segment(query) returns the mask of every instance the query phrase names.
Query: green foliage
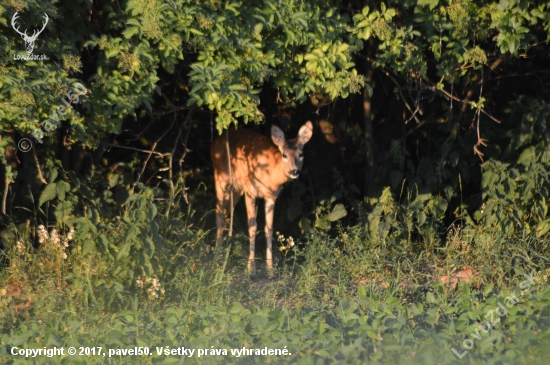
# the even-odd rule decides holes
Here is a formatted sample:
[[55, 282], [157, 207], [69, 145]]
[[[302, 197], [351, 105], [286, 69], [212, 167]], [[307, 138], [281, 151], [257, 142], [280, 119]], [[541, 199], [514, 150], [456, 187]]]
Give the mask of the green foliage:
[[405, 238], [411, 243], [413, 234], [418, 232], [424, 241], [430, 245], [435, 244], [438, 240], [442, 221], [447, 208], [447, 200], [438, 196], [432, 197], [430, 193], [409, 193], [405, 200], [399, 206], [395, 201], [392, 196], [390, 188], [386, 187], [383, 191], [379, 199], [371, 198], [372, 210], [366, 217], [367, 224], [366, 226], [373, 239], [386, 239], [393, 230], [395, 236]]
[[246, 124], [247, 120], [260, 121], [263, 116], [259, 110], [258, 87], [270, 80], [285, 100], [295, 96], [297, 102], [304, 102], [308, 93], [327, 93], [333, 98], [340, 95], [345, 97], [351, 92], [358, 92], [365, 81], [354, 72], [350, 45], [341, 39], [345, 36], [346, 17], [340, 15], [335, 7], [304, 2], [284, 1], [280, 4], [251, 2], [246, 4], [227, 3], [224, 7], [210, 10], [201, 9], [201, 15], [213, 21], [207, 34], [195, 34], [191, 41], [201, 46], [197, 62], [191, 66], [190, 79], [192, 86], [189, 103], [207, 106], [218, 113], [217, 121], [219, 130], [236, 121], [235, 117], [242, 117]]
[[[2, 217], [2, 261], [7, 265], [0, 273], [0, 323], [0, 356], [6, 356], [11, 347], [69, 346], [92, 342], [107, 349], [140, 346], [209, 348], [287, 347], [293, 356], [268, 359], [273, 362], [333, 363], [455, 362], [451, 348], [468, 338], [488, 309], [514, 289], [512, 275], [530, 272], [547, 282], [549, 167], [547, 117], [550, 113], [546, 92], [545, 43], [550, 34], [550, 10], [546, 2], [503, 1], [495, 2], [419, 0], [389, 1], [358, 8], [352, 3], [285, 0], [277, 1], [132, 1], [63, 3], [22, 1], [0, 4], [0, 149], [8, 210], [25, 218]], [[204, 156], [197, 154], [201, 169], [181, 166], [190, 150], [183, 129], [208, 124], [208, 118], [190, 119], [193, 111], [214, 111], [218, 132], [233, 124], [284, 115], [306, 101], [325, 112], [323, 98], [334, 101], [328, 113], [342, 129], [347, 151], [334, 149], [350, 162], [323, 170], [328, 188], [319, 189], [316, 181], [294, 183], [284, 215], [290, 222], [299, 222], [304, 236], [296, 238], [280, 236], [280, 279], [269, 285], [253, 283], [242, 277], [247, 257], [238, 238], [223, 252], [212, 250], [205, 219], [195, 217], [186, 192], [185, 175], [204, 182]], [[527, 346], [535, 353], [529, 362], [547, 358], [549, 289], [542, 283], [470, 352], [471, 363], [524, 362]], [[135, 121], [148, 127], [136, 134], [142, 153], [161, 158], [146, 184], [140, 158], [104, 157], [106, 149]], [[25, 53], [9, 22], [17, 9], [30, 29], [46, 12], [51, 18], [34, 51], [48, 55], [49, 60], [25, 61], [12, 58]], [[53, 114], [62, 127], [46, 135], [43, 143], [20, 164], [14, 141], [27, 135]], [[75, 147], [99, 151], [88, 171], [70, 170], [61, 154]], [[57, 110], [78, 80], [90, 90], [70, 112], [59, 116]], [[162, 152], [153, 151], [161, 139], [146, 135], [160, 124], [174, 142]], [[449, 278], [459, 269], [470, 267], [476, 272], [472, 283], [455, 286]], [[54, 358], [52, 362], [135, 362], [136, 358]], [[500, 88], [501, 81], [534, 76], [542, 86], [542, 92], [523, 81]], [[208, 358], [190, 362], [264, 362], [265, 358]], [[179, 181], [174, 184], [175, 151], [182, 140]], [[152, 189], [158, 171], [169, 171], [171, 176]], [[163, 364], [168, 358], [154, 354], [149, 360]], [[191, 109], [183, 123], [179, 111]], [[363, 91], [363, 100], [350, 95]]]
[[550, 168], [549, 141], [547, 133], [547, 117], [550, 110], [548, 104], [530, 100], [526, 106], [527, 112], [523, 114], [524, 109], [520, 101], [512, 113], [521, 113], [520, 122], [505, 136], [501, 137], [501, 142], [503, 147], [501, 161], [491, 160], [484, 164], [482, 171], [482, 196], [483, 204], [474, 216], [483, 226], [492, 227], [506, 234], [520, 233], [544, 235], [550, 230], [548, 219], [548, 204], [550, 184], [548, 177], [548, 172]]
[[[310, 92], [327, 93], [333, 97], [359, 91], [366, 81], [355, 72], [351, 52], [359, 49], [346, 41], [347, 17], [341, 15], [335, 6], [289, 0], [279, 4], [251, 1], [244, 4], [233, 2], [214, 5], [185, 0], [162, 4], [131, 0], [119, 5], [105, 7], [100, 15], [92, 11], [92, 17], [106, 21], [101, 34], [95, 32], [91, 23], [77, 25], [73, 22], [87, 11], [88, 5], [81, 3], [72, 11], [79, 15], [65, 19], [52, 17], [48, 30], [61, 36], [58, 42], [48, 42], [48, 54], [63, 59], [63, 67], [34, 61], [9, 66], [8, 55], [18, 52], [18, 45], [12, 37], [7, 38], [0, 82], [3, 86], [0, 101], [4, 106], [0, 115], [6, 130], [14, 129], [23, 134], [30, 132], [59, 104], [58, 98], [74, 80], [71, 76], [81, 71], [82, 60], [73, 55], [74, 49], [65, 45], [81, 42], [87, 51], [97, 53], [92, 64], [93, 76], [88, 83], [91, 93], [83, 105], [90, 118], [86, 122], [75, 113], [68, 114], [75, 140], [90, 145], [98, 145], [98, 132], [119, 133], [123, 119], [128, 116], [136, 116], [136, 109], [143, 108], [152, 113], [153, 93], [162, 94], [158, 84], [161, 69], [172, 74], [183, 60], [189, 73], [184, 86], [189, 88], [187, 104], [207, 107], [217, 112], [218, 129], [222, 129], [241, 118], [258, 122], [264, 117], [258, 108], [260, 87], [269, 80], [285, 99], [295, 98], [302, 103]], [[190, 49], [198, 51], [198, 55], [187, 61], [183, 55]], [[10, 22], [10, 12], [3, 11], [1, 21], [6, 27]], [[79, 27], [78, 33], [70, 35], [60, 30]], [[21, 6], [34, 14], [39, 12], [26, 3]], [[48, 10], [54, 14], [56, 6], [52, 4]], [[29, 68], [40, 72], [28, 73]]]
[[[479, 323], [513, 292], [521, 299], [488, 333], [483, 332], [467, 356], [471, 363], [485, 363], [489, 361], [516, 362], [528, 355], [534, 363], [545, 358], [550, 325], [547, 320], [550, 295], [547, 283], [549, 273], [536, 254], [548, 254], [548, 243], [535, 238], [517, 241], [512, 245], [478, 245], [485, 253], [465, 253], [451, 246], [444, 260], [468, 261], [469, 265], [479, 264], [478, 259], [494, 265], [492, 273], [456, 288], [426, 279], [426, 268], [442, 266], [438, 258], [416, 258], [402, 251], [398, 245], [379, 246], [360, 225], [344, 230], [335, 239], [317, 230], [308, 240], [292, 247], [302, 260], [300, 265], [283, 267], [279, 280], [271, 284], [260, 285], [243, 281], [239, 263], [228, 260], [228, 250], [222, 255], [202, 248], [202, 230], [173, 226], [178, 231], [163, 235], [164, 245], [170, 253], [165, 262], [165, 274], [156, 278], [134, 277], [136, 285], [118, 284], [119, 305], [113, 306], [105, 282], [119, 269], [111, 262], [105, 261], [101, 252], [82, 253], [72, 248], [66, 260], [55, 236], [62, 242], [69, 235], [50, 230], [46, 245], [36, 252], [28, 245], [12, 244], [7, 255], [15, 267], [0, 276], [0, 308], [11, 315], [1, 317], [0, 355], [4, 362], [15, 364], [26, 360], [10, 355], [11, 348], [78, 347], [91, 342], [107, 355], [66, 355], [47, 358], [52, 362], [78, 361], [84, 363], [135, 363], [136, 359], [156, 363], [173, 362], [173, 357], [157, 353], [157, 348], [172, 349], [183, 347], [196, 350], [194, 356], [185, 359], [191, 363], [300, 363], [345, 361], [351, 363], [366, 361], [379, 364], [434, 361], [449, 363], [457, 359], [451, 348], [461, 349], [464, 339], [471, 339]], [[230, 349], [243, 349], [288, 349], [288, 356], [232, 355]], [[152, 356], [107, 356], [109, 349], [147, 347]], [[536, 286], [520, 295], [518, 289], [524, 273], [533, 275]], [[108, 236], [116, 236], [121, 227], [110, 226]], [[454, 235], [453, 241], [467, 239], [468, 232]], [[21, 243], [27, 241], [22, 231], [14, 230]], [[227, 354], [216, 356], [209, 349], [226, 350]], [[74, 232], [75, 241], [82, 233], [78, 227]], [[385, 192], [384, 201], [389, 205], [391, 197]], [[198, 349], [209, 350], [199, 358]], [[510, 260], [522, 254], [525, 260]], [[515, 275], [505, 275], [513, 266]], [[34, 293], [40, 287], [41, 295]]]
[[[339, 96], [346, 97], [366, 86], [364, 77], [357, 73], [352, 55], [363, 47], [362, 41], [375, 37], [380, 40], [374, 67], [390, 67], [396, 75], [427, 78], [426, 52], [431, 49], [438, 62], [439, 75], [448, 77], [463, 72], [465, 64], [480, 65], [487, 63], [486, 51], [477, 44], [495, 37], [502, 53], [509, 52], [516, 55], [538, 41], [534, 28], [550, 29], [546, 4], [531, 3], [525, 7], [516, 2], [484, 5], [470, 2], [445, 5], [435, 1], [419, 1], [414, 8], [414, 15], [381, 3], [379, 9], [364, 8], [353, 16], [353, 22], [334, 5], [309, 2], [284, 1], [280, 4], [251, 2], [244, 4], [233, 2], [215, 5], [182, 0], [168, 4], [128, 1], [122, 6], [106, 7], [100, 18], [110, 20], [102, 35], [91, 31], [92, 25], [76, 26], [78, 16], [63, 18], [53, 17], [48, 29], [62, 36], [57, 42], [49, 42], [47, 53], [63, 60], [62, 66], [33, 60], [19, 65], [7, 61], [8, 56], [19, 51], [14, 37], [7, 38], [1, 76], [4, 130], [14, 129], [24, 134], [38, 127], [39, 123], [57, 107], [58, 101], [82, 70], [82, 56], [75, 56], [75, 49], [64, 45], [82, 42], [87, 49], [99, 54], [93, 65], [93, 76], [89, 83], [91, 94], [83, 105], [90, 119], [86, 122], [75, 112], [67, 116], [74, 130], [75, 139], [95, 146], [98, 142], [96, 132], [119, 132], [123, 118], [136, 115], [136, 109], [144, 108], [151, 113], [154, 102], [152, 93], [162, 93], [158, 85], [160, 69], [174, 74], [177, 65], [185, 61], [189, 72], [184, 86], [189, 88], [188, 103], [216, 110], [220, 130], [242, 117], [245, 122], [262, 120], [257, 93], [267, 81], [277, 88], [283, 98], [302, 103], [310, 93], [326, 93], [333, 99]], [[6, 25], [10, 23], [8, 8], [3, 8], [1, 22]], [[186, 48], [198, 51], [196, 59], [185, 59]], [[37, 16], [38, 10], [24, 3], [20, 6]], [[74, 35], [59, 31], [63, 27], [79, 29]], [[86, 4], [81, 4], [73, 11], [79, 15], [86, 11]], [[55, 13], [56, 6], [51, 4], [44, 9]], [[29, 74], [28, 68], [38, 71]]]
[[[190, 108], [214, 111], [218, 132], [232, 124], [263, 121], [265, 112], [281, 101], [285, 108], [292, 108], [307, 101], [310, 96], [326, 96], [326, 100], [343, 99], [362, 91], [374, 98], [373, 77], [355, 64], [367, 60], [368, 66], [392, 84], [389, 94], [406, 105], [409, 113], [403, 123], [416, 118], [416, 127], [404, 127], [406, 135], [392, 141], [390, 147], [376, 154], [376, 165], [381, 168], [375, 180], [365, 172], [365, 188], [356, 182], [334, 184], [332, 192], [318, 192], [311, 186], [296, 197], [286, 213], [290, 221], [300, 218], [303, 228], [314, 226], [330, 229], [332, 222], [356, 219], [365, 196], [378, 197], [387, 185], [403, 205], [391, 223], [387, 214], [371, 212], [372, 228], [382, 222], [382, 238], [390, 233], [390, 225], [408, 240], [417, 233], [432, 244], [441, 232], [441, 220], [455, 213], [463, 217], [481, 207], [473, 198], [456, 204], [462, 186], [479, 184], [477, 163], [464, 151], [476, 144], [471, 130], [463, 121], [472, 113], [488, 115], [498, 96], [483, 94], [483, 84], [490, 81], [497, 67], [510, 69], [503, 79], [516, 74], [514, 61], [530, 58], [550, 32], [548, 4], [541, 2], [522, 3], [518, 1], [483, 3], [473, 1], [453, 2], [428, 1], [384, 2], [355, 9], [346, 7], [339, 2], [326, 2], [285, 0], [277, 2], [201, 2], [182, 0], [167, 3], [131, 0], [104, 5], [80, 1], [70, 7], [55, 3], [45, 4], [39, 9], [24, 1], [17, 6], [2, 5], [0, 13], [4, 54], [0, 59], [0, 155], [3, 161], [7, 158], [5, 144], [27, 135], [56, 110], [75, 82], [81, 80], [89, 90], [79, 105], [58, 119], [64, 128], [46, 135], [43, 148], [51, 151], [39, 156], [43, 169], [57, 164], [53, 151], [78, 145], [84, 148], [105, 148], [110, 142], [104, 136], [121, 134], [123, 123], [140, 122], [166, 124], [163, 115], [169, 114], [177, 128], [189, 127], [190, 121], [180, 122], [178, 111]], [[39, 47], [52, 61], [14, 61], [10, 55], [23, 53], [20, 38], [11, 36], [10, 17], [16, 9], [26, 14], [22, 21], [32, 25], [46, 12], [52, 15], [45, 32], [58, 35], [55, 39], [40, 37]], [[55, 210], [46, 215], [66, 224], [73, 211], [83, 210], [81, 201], [66, 201], [67, 186], [50, 180], [45, 189], [37, 193], [39, 207], [56, 199]], [[356, 166], [360, 164], [367, 142], [366, 129], [354, 143]], [[414, 155], [408, 139], [428, 143], [431, 150]], [[260, 91], [275, 88], [276, 100], [267, 100], [269, 107], [261, 106]], [[425, 194], [438, 197], [431, 207], [423, 207], [419, 197]], [[457, 113], [452, 101], [465, 103], [474, 110]], [[4, 173], [13, 182], [18, 171], [9, 165]], [[425, 102], [436, 98], [445, 98], [449, 103]], [[365, 210], [376, 210], [376, 206], [367, 204]], [[478, 145], [483, 132], [491, 128], [484, 128], [478, 135]], [[539, 214], [537, 219], [545, 220], [547, 216]], [[78, 29], [69, 33], [63, 29]]]

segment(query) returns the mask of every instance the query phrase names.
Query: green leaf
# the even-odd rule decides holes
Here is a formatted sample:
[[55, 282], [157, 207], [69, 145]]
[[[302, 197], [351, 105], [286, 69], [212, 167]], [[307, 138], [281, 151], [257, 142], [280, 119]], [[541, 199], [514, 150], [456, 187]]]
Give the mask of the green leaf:
[[426, 214], [424, 212], [420, 212], [418, 215], [418, 225], [421, 226], [425, 223], [426, 219]]
[[371, 85], [367, 83], [366, 82], [365, 87], [367, 90], [369, 97], [372, 97], [373, 93], [373, 90]]
[[432, 10], [438, 5], [439, 1], [440, 0], [419, 0], [417, 4], [424, 7], [428, 6], [430, 10]]
[[99, 238], [99, 243], [103, 252], [108, 253], [109, 251], [109, 245], [110, 245], [109, 241], [105, 235], [104, 234], [100, 234], [98, 238]]
[[105, 55], [107, 58], [111, 58], [120, 54], [120, 50], [117, 48], [111, 48], [106, 50]]
[[324, 324], [321, 320], [320, 322], [319, 320], [317, 328], [317, 333], [320, 335], [324, 333]]
[[56, 185], [56, 189], [57, 195], [60, 200], [64, 200], [66, 192], [70, 191], [70, 184], [64, 181], [58, 181]]
[[129, 254], [130, 249], [132, 245], [132, 242], [126, 242], [120, 249], [117, 254], [115, 260], [118, 261], [128, 256]]
[[57, 187], [56, 183], [51, 183], [46, 186], [46, 187], [42, 192], [39, 199], [39, 207], [43, 205], [46, 202], [52, 200], [56, 197]]
[[244, 85], [240, 84], [234, 84], [230, 86], [229, 85], [229, 90], [236, 91], [245, 91], [247, 89]]
[[510, 0], [501, 0], [499, 1], [498, 10], [503, 11], [505, 11], [508, 7], [510, 3]]
[[149, 219], [152, 220], [154, 219], [157, 214], [158, 210], [156, 205], [153, 203], [151, 203], [149, 207]]
[[241, 303], [236, 303], [230, 308], [229, 312], [230, 314], [237, 315], [241, 313], [244, 309], [244, 308]]
[[550, 231], [550, 219], [547, 219], [542, 221], [537, 224], [536, 233], [538, 237], [544, 236], [544, 235]]
[[141, 27], [141, 24], [138, 19], [132, 18], [131, 18], [126, 21], [127, 26], [128, 25], [132, 25], [137, 27]]
[[139, 262], [146, 274], [149, 277], [153, 275], [154, 271], [149, 258], [144, 252], [141, 252], [139, 255]]
[[12, 346], [21, 346], [26, 343], [29, 339], [29, 338], [35, 334], [35, 331], [28, 331], [21, 334], [14, 336], [9, 339], [9, 344]]
[[129, 27], [122, 32], [122, 33], [126, 39], [128, 39], [135, 35], [139, 32], [140, 29], [137, 27]]
[[536, 154], [535, 152], [535, 148], [536, 147], [532, 146], [530, 147], [525, 149], [520, 155], [517, 161], [517, 163], [527, 166], [531, 165], [532, 161], [533, 161]]
[[57, 204], [56, 208], [54, 212], [55, 216], [58, 223], [66, 223], [71, 217], [71, 216], [73, 209], [73, 205], [71, 201], [63, 201], [58, 204]]
[[52, 168], [49, 169], [47, 178], [49, 183], [53, 183], [57, 177], [58, 175], [58, 171], [57, 169], [52, 167]]
[[203, 36], [204, 36], [204, 33], [203, 33], [196, 29], [192, 28], [188, 28], [187, 30], [192, 33], [196, 35]]
[[82, 255], [87, 255], [85, 254], [91, 253], [96, 251], [96, 245], [94, 241], [90, 239], [86, 240], [85, 240], [82, 245]]
[[333, 209], [329, 217], [329, 220], [332, 222], [336, 221], [346, 216], [347, 214], [347, 212], [343, 204], [336, 204]]
[[488, 296], [491, 292], [494, 286], [494, 284], [492, 283], [490, 283], [485, 287], [483, 292], [484, 296]]
[[155, 251], [155, 246], [153, 241], [148, 237], [144, 237], [142, 241], [143, 243], [143, 247], [148, 257], [153, 257], [153, 255]]

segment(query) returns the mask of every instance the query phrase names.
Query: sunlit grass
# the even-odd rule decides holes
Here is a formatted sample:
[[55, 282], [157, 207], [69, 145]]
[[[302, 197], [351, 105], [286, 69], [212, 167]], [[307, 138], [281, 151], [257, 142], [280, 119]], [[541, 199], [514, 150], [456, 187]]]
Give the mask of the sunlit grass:
[[[530, 335], [527, 345], [535, 347], [547, 340], [550, 335], [548, 274], [547, 267], [548, 241], [534, 237], [515, 239], [500, 237], [496, 234], [474, 235], [468, 231], [450, 231], [446, 246], [433, 250], [420, 249], [416, 251], [398, 241], [372, 242], [361, 226], [342, 229], [336, 236], [320, 231], [301, 239], [293, 238], [291, 247], [287, 236], [278, 240], [284, 254], [278, 256], [276, 280], [261, 276], [251, 281], [246, 272], [246, 236], [236, 236], [228, 248], [218, 251], [211, 247], [207, 230], [182, 226], [184, 230], [167, 234], [164, 241], [163, 266], [154, 277], [134, 276], [131, 286], [124, 280], [116, 281], [121, 268], [97, 251], [83, 255], [79, 247], [70, 244], [65, 252], [68, 235], [53, 227], [39, 238], [44, 242], [37, 249], [13, 227], [12, 235], [15, 239], [5, 253], [8, 264], [0, 276], [0, 310], [7, 315], [0, 317], [1, 332], [0, 351], [7, 362], [18, 360], [6, 352], [12, 347], [68, 346], [75, 343], [107, 347], [160, 346], [199, 348], [282, 348], [287, 345], [293, 356], [238, 358], [230, 356], [190, 358], [197, 363], [258, 362], [310, 362], [321, 361], [397, 363], [424, 361], [430, 357], [444, 363], [458, 360], [451, 348], [461, 349], [477, 320], [482, 321], [486, 306], [518, 287], [524, 273], [533, 273], [538, 280], [536, 288], [489, 335], [500, 334], [494, 341], [480, 340], [469, 353], [471, 363], [500, 358], [510, 362], [527, 354], [520, 336]], [[83, 362], [134, 363], [135, 357], [70, 357]], [[546, 352], [542, 349], [531, 353], [539, 360]], [[469, 272], [468, 276], [452, 279], [457, 272]], [[168, 359], [163, 355], [151, 357], [160, 363]], [[46, 360], [57, 364], [60, 357]], [[451, 278], [442, 285], [443, 277]]]

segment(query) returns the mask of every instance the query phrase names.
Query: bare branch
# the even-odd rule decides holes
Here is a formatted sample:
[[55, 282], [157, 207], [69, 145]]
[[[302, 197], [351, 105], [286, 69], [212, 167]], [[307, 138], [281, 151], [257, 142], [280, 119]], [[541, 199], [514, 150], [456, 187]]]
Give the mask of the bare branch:
[[43, 184], [47, 184], [47, 182], [42, 173], [42, 172], [39, 161], [34, 148], [32, 149], [33, 155], [37, 169], [39, 178]]
[[111, 147], [119, 148], [124, 149], [134, 150], [140, 152], [158, 155], [160, 159], [161, 158], [165, 156], [169, 156], [171, 154], [169, 153], [162, 153], [150, 150], [146, 150], [137, 148], [124, 146], [116, 145], [111, 145]]
[[2, 212], [5, 216], [7, 213], [7, 208], [6, 210], [7, 202], [7, 198], [9, 190], [10, 183], [11, 183], [10, 179], [6, 177], [5, 179], [5, 183], [2, 201]]
[[[385, 73], [394, 83], [397, 87], [400, 95], [405, 105], [412, 115], [413, 116], [410, 117], [415, 119], [417, 123], [421, 123], [417, 116], [416, 118], [416, 113], [417, 113], [419, 109], [418, 107], [416, 111], [413, 111], [411, 107], [408, 103], [402, 92], [401, 86], [399, 84], [395, 78], [387, 71]], [[407, 123], [410, 119], [405, 122]]]
[[482, 145], [486, 147], [488, 142], [488, 140], [483, 138], [480, 138], [474, 147], [473, 146], [474, 154], [478, 155], [482, 162], [484, 162], [483, 158], [484, 154], [478, 148], [478, 146]]
[[229, 140], [229, 129], [225, 129], [226, 139], [226, 149], [228, 165], [228, 170], [230, 179], [230, 183], [228, 191], [230, 198], [230, 225], [229, 229], [228, 238], [232, 237], [233, 226], [234, 212], [234, 196], [233, 191], [234, 187], [233, 182], [233, 177], [231, 165], [231, 158]]
[[[136, 134], [135, 138], [126, 140], [129, 141], [135, 141], [141, 137], [148, 129], [153, 123], [159, 119], [159, 117], [155, 118], [153, 118], [149, 124], [140, 132], [137, 134]], [[168, 112], [167, 114], [169, 114]], [[154, 148], [153, 149], [154, 151]]]
[[[448, 98], [459, 102], [462, 103], [466, 103], [473, 106], [474, 102], [473, 101], [469, 101], [463, 100], [451, 94], [445, 90], [443, 89], [439, 89], [434, 85], [428, 86], [424, 86], [429, 90], [442, 94]], [[500, 124], [502, 122], [501, 121], [490, 114], [483, 108], [478, 109], [494, 121]]]
[[[179, 140], [183, 131], [190, 121], [195, 109], [193, 107], [189, 112], [176, 138], [172, 149], [172, 153], [170, 154], [169, 165], [169, 175], [171, 190], [171, 200], [173, 204], [175, 197], [175, 187], [173, 181], [173, 157], [175, 153]], [[184, 154], [180, 160], [180, 172], [181, 170], [181, 164], [187, 152], [187, 147], [188, 146], [184, 145]], [[187, 204], [189, 204], [186, 193], [184, 191], [184, 198]], [[190, 129], [189, 127], [186, 136], [186, 142], [187, 140]]]

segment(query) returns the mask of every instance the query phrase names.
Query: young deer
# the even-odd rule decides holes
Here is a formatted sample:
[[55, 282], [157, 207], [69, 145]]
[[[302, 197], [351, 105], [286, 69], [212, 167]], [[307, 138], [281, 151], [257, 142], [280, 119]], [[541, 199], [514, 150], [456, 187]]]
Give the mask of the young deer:
[[[229, 130], [229, 139], [233, 185], [233, 201], [235, 206], [243, 193], [245, 196], [250, 244], [248, 267], [249, 274], [256, 274], [255, 261], [255, 238], [257, 229], [256, 214], [256, 198], [265, 198], [265, 209], [266, 223], [265, 232], [267, 243], [266, 259], [268, 272], [272, 275], [272, 251], [273, 221], [275, 202], [285, 182], [298, 177], [303, 164], [303, 147], [310, 140], [313, 131], [311, 122], [307, 121], [300, 129], [296, 138], [291, 140], [286, 140], [283, 132], [278, 126], [271, 126], [271, 139], [247, 129]], [[216, 240], [217, 247], [221, 247], [224, 221], [229, 209], [230, 201], [229, 193], [230, 179], [228, 168], [226, 141], [226, 136], [221, 136], [214, 141], [211, 147], [211, 155], [214, 167], [214, 175], [217, 199], [216, 218], [217, 231]]]

